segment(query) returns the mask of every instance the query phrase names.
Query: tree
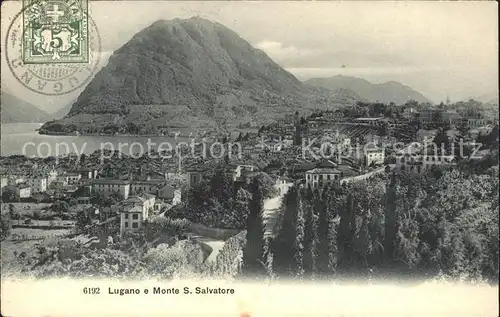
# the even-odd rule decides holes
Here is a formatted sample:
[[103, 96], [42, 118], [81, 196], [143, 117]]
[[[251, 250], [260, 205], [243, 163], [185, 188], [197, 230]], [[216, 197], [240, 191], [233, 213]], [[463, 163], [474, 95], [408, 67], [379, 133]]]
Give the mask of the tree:
[[326, 199], [328, 199], [326, 195], [329, 191], [325, 190], [323, 197], [321, 197], [318, 191], [314, 196], [315, 205], [314, 203], [315, 211], [314, 213], [318, 215], [317, 234], [317, 252], [316, 263], [318, 274], [323, 275], [327, 274], [328, 271], [329, 255], [330, 252], [328, 236], [329, 226], [329, 212], [331, 212], [331, 208], [329, 208], [328, 203], [331, 203], [331, 198], [328, 202]]
[[387, 264], [392, 263], [394, 258], [395, 243], [398, 230], [397, 217], [396, 209], [397, 205], [396, 202], [397, 198], [396, 193], [396, 179], [394, 174], [387, 189], [386, 196], [385, 221], [385, 228], [384, 251], [384, 257]]
[[285, 195], [283, 201], [282, 213], [283, 215], [279, 224], [278, 232], [273, 244], [274, 258], [273, 264], [276, 274], [284, 276], [292, 276], [293, 250], [293, 244], [289, 241], [295, 241], [296, 233], [296, 226], [295, 228], [297, 213], [297, 204], [298, 190], [294, 185]]
[[304, 233], [304, 250], [303, 263], [304, 273], [308, 276], [312, 276], [316, 271], [316, 263], [315, 263], [317, 252], [316, 247], [317, 241], [316, 222], [316, 218], [314, 214], [313, 208], [310, 204], [306, 206], [305, 214]]
[[243, 132], [242, 134], [241, 130], [238, 136], [235, 141], [236, 142], [241, 142], [243, 137]]
[[19, 193], [14, 186], [6, 186], [6, 187], [2, 189], [2, 201], [5, 202], [19, 202], [20, 200]]
[[437, 134], [434, 138], [433, 141], [434, 144], [438, 146], [439, 149], [448, 149], [450, 144], [450, 141], [444, 129], [439, 129]]
[[243, 261], [242, 272], [245, 277], [260, 277], [266, 274], [266, 262], [264, 248], [265, 243], [264, 238], [265, 227], [263, 220], [263, 196], [262, 189], [258, 180], [254, 180], [251, 185], [251, 190], [252, 198], [249, 205], [250, 212], [247, 219], [247, 225], [246, 244], [243, 253]]
[[9, 204], [9, 215], [11, 220], [17, 220], [18, 224], [19, 224], [20, 215], [18, 211], [15, 208], [13, 204]]
[[304, 205], [302, 199], [300, 195], [298, 195], [297, 198], [298, 199], [297, 204], [297, 216], [295, 233], [294, 250], [293, 260], [294, 264], [294, 270], [295, 276], [300, 277], [304, 276], [304, 236], [305, 230], [304, 209]]
[[341, 264], [345, 267], [347, 267], [352, 264], [353, 256], [352, 258], [354, 236], [356, 229], [355, 216], [354, 205], [354, 201], [352, 193], [347, 194], [347, 199], [344, 205], [339, 210], [340, 219], [338, 235], [339, 259]]
[[2, 241], [6, 239], [11, 233], [12, 229], [12, 226], [10, 218], [5, 214], [2, 214], [0, 220], [0, 238]]
[[76, 219], [76, 223], [75, 225], [78, 230], [84, 230], [87, 226], [91, 224], [91, 219], [89, 213], [88, 214], [87, 210], [81, 209], [77, 212]]
[[68, 213], [70, 210], [70, 206], [66, 201], [58, 200], [52, 204], [51, 209], [56, 212], [60, 215]]

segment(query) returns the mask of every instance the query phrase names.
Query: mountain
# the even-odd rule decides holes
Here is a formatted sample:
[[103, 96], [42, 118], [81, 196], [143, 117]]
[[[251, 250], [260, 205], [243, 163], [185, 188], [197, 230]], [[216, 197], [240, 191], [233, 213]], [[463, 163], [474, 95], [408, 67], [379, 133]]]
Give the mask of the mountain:
[[55, 112], [50, 114], [51, 117], [56, 119], [60, 119], [63, 118], [68, 115], [72, 107], [72, 103], [71, 103], [64, 106], [60, 109]]
[[212, 127], [263, 124], [277, 117], [304, 108], [328, 107], [340, 103], [350, 101], [330, 91], [310, 88], [273, 61], [262, 51], [253, 47], [233, 31], [218, 23], [196, 17], [189, 19], [159, 20], [136, 34], [126, 43], [112, 54], [107, 65], [100, 70], [80, 95], [64, 119], [44, 125], [42, 132], [52, 132], [77, 130], [81, 132], [125, 132], [158, 133], [169, 127]]
[[361, 97], [369, 101], [388, 103], [393, 102], [398, 105], [406, 103], [409, 100], [413, 100], [424, 103], [432, 103], [429, 99], [413, 89], [398, 82], [392, 81], [379, 84], [374, 84], [366, 80], [360, 78], [337, 75], [329, 78], [315, 78], [304, 81], [306, 84], [311, 85], [324, 87], [333, 90], [344, 89], [348, 89], [353, 91]]
[[2, 90], [1, 95], [1, 123], [29, 123], [44, 122], [48, 120], [50, 116], [46, 112], [35, 106], [14, 96]]
[[463, 100], [465, 102], [469, 100], [475, 100], [484, 103], [488, 104], [497, 105], [499, 104], [499, 100], [498, 93], [487, 93], [477, 96], [472, 96]]

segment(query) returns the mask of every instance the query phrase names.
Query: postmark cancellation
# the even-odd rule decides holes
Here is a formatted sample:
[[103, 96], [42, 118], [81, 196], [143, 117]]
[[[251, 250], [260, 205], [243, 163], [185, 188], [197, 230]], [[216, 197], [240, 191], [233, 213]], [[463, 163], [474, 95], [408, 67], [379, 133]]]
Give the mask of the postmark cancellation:
[[25, 64], [70, 63], [89, 63], [89, 37], [88, 4], [87, 0], [23, 0], [23, 61]]

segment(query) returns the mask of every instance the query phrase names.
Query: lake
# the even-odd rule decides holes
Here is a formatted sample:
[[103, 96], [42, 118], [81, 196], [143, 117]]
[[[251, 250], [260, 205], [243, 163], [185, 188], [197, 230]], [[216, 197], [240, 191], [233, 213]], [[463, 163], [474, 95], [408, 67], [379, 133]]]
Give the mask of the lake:
[[[119, 150], [126, 154], [144, 153], [151, 149], [160, 150], [169, 150], [169, 146], [175, 147], [176, 142], [173, 136], [126, 136], [122, 135], [118, 136], [60, 135], [49, 135], [39, 134], [36, 130], [43, 125], [40, 123], [2, 123], [1, 128], [1, 156], [20, 155], [43, 157], [65, 155], [69, 153], [82, 154], [89, 154], [101, 149]], [[178, 142], [184, 142], [191, 144], [190, 133], [190, 129], [181, 129], [182, 136], [178, 138]], [[237, 137], [239, 131], [235, 131], [230, 134], [233, 139]], [[201, 138], [199, 137], [193, 141], [200, 144]], [[250, 131], [240, 130], [245, 133]]]
[[[174, 138], [170, 136], [83, 136], [71, 135], [67, 136], [38, 134], [36, 130], [43, 125], [39, 123], [2, 123], [1, 128], [1, 156], [7, 156], [14, 155], [39, 156], [46, 157], [58, 154], [63, 155], [70, 153], [82, 154], [89, 154], [100, 149], [119, 149], [126, 154], [141, 152], [143, 148], [147, 152], [149, 143], [149, 149], [157, 149], [160, 143], [166, 142], [174, 146], [175, 142]], [[188, 137], [179, 138], [180, 141], [188, 141]], [[161, 148], [165, 150], [169, 148], [165, 143]]]

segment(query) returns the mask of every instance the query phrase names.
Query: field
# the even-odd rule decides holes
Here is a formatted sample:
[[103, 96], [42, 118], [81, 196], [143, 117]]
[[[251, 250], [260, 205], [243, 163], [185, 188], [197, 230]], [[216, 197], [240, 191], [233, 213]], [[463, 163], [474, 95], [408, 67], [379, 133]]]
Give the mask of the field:
[[2, 203], [2, 212], [8, 212], [9, 210], [9, 205], [13, 205], [16, 211], [23, 215], [23, 213], [29, 212], [33, 212], [38, 211], [43, 212], [43, 209], [46, 208], [50, 207], [51, 203], [26, 203], [20, 202], [18, 203]]
[[[0, 259], [1, 263], [2, 275], [7, 274], [19, 273], [23, 267], [18, 261], [17, 257], [24, 252], [26, 260], [28, 260], [34, 257], [37, 251], [36, 244], [47, 244], [54, 241], [59, 237], [63, 236], [69, 233], [70, 229], [47, 230], [37, 229], [17, 228], [13, 228], [10, 237], [3, 241], [2, 240], [1, 255]], [[27, 239], [17, 240], [18, 237], [23, 237], [27, 237]]]

